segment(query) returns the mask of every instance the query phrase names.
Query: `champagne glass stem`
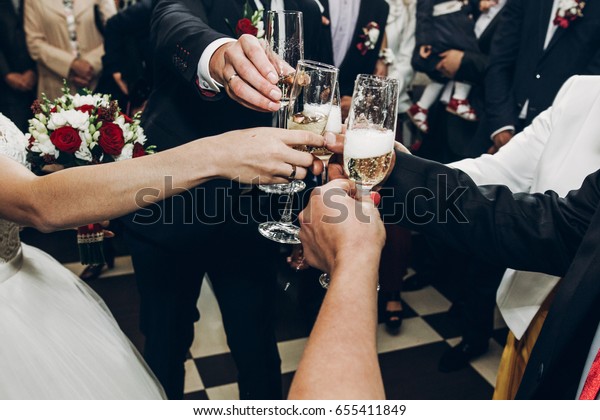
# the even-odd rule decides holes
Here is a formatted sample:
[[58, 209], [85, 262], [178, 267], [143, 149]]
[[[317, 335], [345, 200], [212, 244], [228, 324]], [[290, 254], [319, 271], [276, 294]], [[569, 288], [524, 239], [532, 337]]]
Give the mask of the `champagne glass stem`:
[[328, 180], [328, 168], [331, 156], [327, 159], [322, 161], [324, 166], [321, 176], [322, 185], [323, 185], [327, 184]]
[[276, 112], [276, 127], [279, 128], [287, 128], [287, 106], [281, 106], [279, 110], [277, 111]]
[[283, 223], [290, 224], [292, 219], [292, 215], [293, 195], [293, 188], [289, 188], [289, 192], [286, 195], [286, 202], [283, 214], [281, 218], [281, 222]]

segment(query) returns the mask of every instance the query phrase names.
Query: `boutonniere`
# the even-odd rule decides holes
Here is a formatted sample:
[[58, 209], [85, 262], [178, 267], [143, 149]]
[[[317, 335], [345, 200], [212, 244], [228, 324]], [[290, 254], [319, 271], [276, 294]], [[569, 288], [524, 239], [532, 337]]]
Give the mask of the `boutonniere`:
[[263, 38], [265, 34], [263, 16], [264, 9], [260, 9], [253, 11], [248, 1], [246, 1], [244, 5], [242, 18], [238, 20], [235, 29], [232, 26], [227, 18], [225, 20], [232, 31], [239, 37], [245, 34], [253, 35], [258, 38]]
[[380, 35], [380, 27], [378, 23], [374, 22], [370, 22], [367, 26], [362, 29], [363, 33], [359, 36], [361, 40], [356, 46], [359, 50], [362, 55], [366, 55], [368, 51], [374, 50]]
[[565, 29], [569, 27], [572, 22], [579, 18], [583, 17], [583, 10], [585, 6], [585, 2], [582, 0], [560, 0], [556, 16], [553, 23], [558, 26]]

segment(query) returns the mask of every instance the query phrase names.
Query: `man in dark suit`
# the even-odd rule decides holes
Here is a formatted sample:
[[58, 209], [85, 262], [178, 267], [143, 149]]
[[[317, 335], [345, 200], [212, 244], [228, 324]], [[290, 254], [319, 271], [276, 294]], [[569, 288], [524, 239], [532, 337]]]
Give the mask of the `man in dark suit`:
[[[373, 74], [375, 69], [384, 36], [389, 10], [389, 6], [385, 0], [348, 0], [332, 2], [328, 0], [319, 0], [318, 3], [323, 14], [323, 37], [320, 54], [321, 61], [334, 65], [340, 69], [339, 77], [340, 93], [342, 97], [342, 113], [344, 118], [348, 115], [355, 79], [358, 74]], [[365, 48], [360, 47], [365, 43], [365, 30], [373, 23], [378, 24], [378, 36], [374, 43]]]
[[35, 97], [36, 76], [34, 63], [28, 53], [23, 26], [23, 0], [0, 0], [0, 111], [9, 118], [23, 131], [27, 131], [28, 125], [27, 120], [32, 117], [30, 107]]
[[505, 8], [505, 15], [493, 43], [488, 72], [486, 76], [486, 112], [489, 125], [488, 132], [494, 143], [489, 152], [493, 153], [511, 139], [515, 132], [527, 126], [541, 112], [549, 107], [559, 89], [568, 78], [577, 74], [600, 74], [600, 5], [595, 2], [581, 2], [582, 15], [569, 23], [567, 27], [561, 27], [555, 20], [560, 7], [560, 0], [509, 0]]
[[[436, 236], [453, 246], [489, 261], [496, 261], [519, 270], [542, 272], [562, 277], [540, 334], [531, 354], [517, 394], [516, 399], [595, 399], [599, 396], [600, 342], [600, 248], [600, 170], [588, 176], [579, 190], [573, 191], [563, 198], [551, 191], [544, 194], [513, 194], [506, 186], [477, 187], [473, 181], [461, 171], [403, 153], [396, 153], [395, 166], [386, 185], [394, 189], [394, 197], [382, 200], [382, 215], [404, 226]], [[321, 243], [334, 244], [319, 248], [319, 257], [314, 256], [315, 249], [307, 247], [305, 253], [309, 263], [330, 259], [330, 273], [335, 270], [336, 251], [349, 248], [338, 240], [345, 228], [328, 229], [330, 240]], [[338, 182], [313, 197], [316, 202], [310, 206], [310, 216], [303, 224], [321, 220], [327, 206], [324, 197], [346, 193], [350, 183]], [[376, 366], [377, 352], [363, 352], [353, 360], [354, 365]], [[380, 245], [375, 240], [369, 249], [363, 251], [368, 255]], [[362, 208], [351, 202], [346, 204], [348, 211]], [[313, 229], [309, 225], [305, 238], [310, 239]], [[375, 329], [375, 322], [364, 325], [364, 329]], [[370, 225], [380, 230], [375, 219]], [[370, 213], [362, 212], [363, 218]]]
[[[184, 362], [194, 334], [193, 324], [200, 317], [196, 306], [204, 273], [208, 273], [220, 307], [231, 353], [237, 365], [240, 397], [244, 399], [281, 399], [280, 363], [274, 332], [273, 305], [276, 291], [275, 272], [276, 246], [258, 234], [256, 225], [266, 217], [257, 211], [257, 201], [238, 185], [214, 180], [197, 189], [161, 203], [154, 211], [132, 215], [126, 222], [127, 234], [141, 297], [141, 327], [146, 339], [144, 356], [172, 399], [183, 396]], [[281, 93], [275, 84], [278, 78], [259, 41], [254, 36], [244, 35], [238, 41], [232, 29], [243, 16], [244, 0], [157, 0], [152, 17], [151, 39], [154, 49], [154, 86], [143, 117], [143, 124], [150, 142], [164, 150], [195, 139], [234, 129], [271, 125], [271, 114], [265, 111], [278, 110]], [[308, 0], [285, 1], [285, 7], [306, 11], [306, 33], [310, 31], [310, 13], [320, 27], [320, 17], [316, 5]], [[252, 0], [247, 3], [256, 11], [258, 3]], [[262, 5], [269, 8], [270, 2], [262, 1]]]

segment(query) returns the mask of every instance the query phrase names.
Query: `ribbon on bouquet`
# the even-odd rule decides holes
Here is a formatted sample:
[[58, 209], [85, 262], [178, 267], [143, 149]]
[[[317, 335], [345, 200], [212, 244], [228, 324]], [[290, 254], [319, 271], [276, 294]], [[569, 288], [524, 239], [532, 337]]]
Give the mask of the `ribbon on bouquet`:
[[98, 265], [106, 263], [103, 250], [104, 229], [99, 223], [82, 226], [77, 229], [77, 239], [81, 263], [84, 265]]

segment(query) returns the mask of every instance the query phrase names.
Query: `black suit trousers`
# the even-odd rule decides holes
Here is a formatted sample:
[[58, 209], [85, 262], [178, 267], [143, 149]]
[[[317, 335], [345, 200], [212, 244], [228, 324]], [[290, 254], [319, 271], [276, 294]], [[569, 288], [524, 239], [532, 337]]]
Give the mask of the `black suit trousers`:
[[[276, 293], [275, 269], [276, 246], [258, 235], [256, 223], [239, 223], [228, 221], [216, 227], [212, 235], [187, 236], [175, 234], [175, 240], [168, 243], [145, 236], [144, 228], [132, 227], [128, 219], [127, 240], [133, 259], [141, 300], [141, 328], [145, 338], [144, 358], [163, 386], [170, 399], [183, 398], [184, 363], [194, 338], [194, 324], [200, 317], [197, 305], [204, 274], [208, 274], [221, 311], [229, 347], [237, 366], [241, 399], [280, 399], [282, 395], [279, 357], [274, 332], [274, 301]], [[186, 226], [172, 226], [177, 230], [186, 229]]]

